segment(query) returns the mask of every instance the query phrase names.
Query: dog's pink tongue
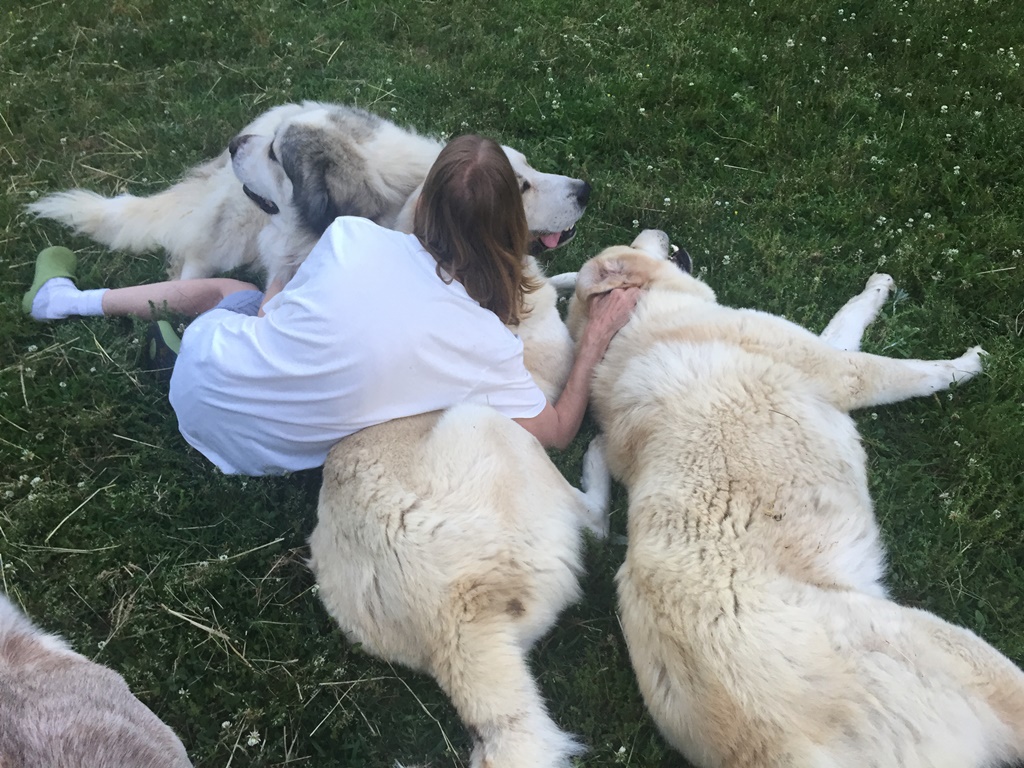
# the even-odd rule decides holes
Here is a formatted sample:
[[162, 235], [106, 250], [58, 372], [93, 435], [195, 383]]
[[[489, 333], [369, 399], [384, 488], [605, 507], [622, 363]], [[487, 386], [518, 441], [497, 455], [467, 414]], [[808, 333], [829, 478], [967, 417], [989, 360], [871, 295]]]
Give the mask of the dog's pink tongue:
[[549, 234], [541, 235], [539, 238], [546, 248], [552, 249], [558, 246], [561, 235], [561, 233], [551, 233]]

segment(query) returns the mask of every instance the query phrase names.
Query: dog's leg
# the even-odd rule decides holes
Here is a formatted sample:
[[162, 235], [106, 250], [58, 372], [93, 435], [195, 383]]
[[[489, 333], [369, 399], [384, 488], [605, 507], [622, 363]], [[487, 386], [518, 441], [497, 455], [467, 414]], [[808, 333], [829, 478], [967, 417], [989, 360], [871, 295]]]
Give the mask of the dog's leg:
[[554, 287], [559, 294], [570, 294], [574, 291], [576, 286], [577, 272], [569, 272], [552, 276], [547, 278], [548, 282]]
[[[449, 696], [474, 741], [470, 764], [471, 768], [569, 768], [571, 757], [584, 751], [581, 745], [551, 720], [525, 659], [525, 652], [514, 639], [509, 615], [468, 615], [477, 599], [469, 594], [445, 612], [454, 621], [444, 622], [446, 616], [442, 615], [440, 646], [446, 650], [433, 661], [432, 670], [435, 678]], [[509, 601], [508, 611], [523, 611], [523, 604], [518, 599]]]
[[586, 515], [584, 524], [597, 538], [606, 538], [609, 528], [609, 513], [611, 486], [611, 477], [604, 454], [604, 436], [592, 439], [584, 458], [581, 484], [582, 490], [574, 489]]
[[950, 360], [904, 360], [858, 352], [840, 352], [820, 358], [814, 377], [829, 388], [836, 406], [846, 411], [901, 401], [912, 397], [925, 396], [948, 388], [951, 384], [964, 382], [981, 372], [983, 349], [977, 346], [968, 350], [961, 357]]
[[878, 273], [871, 276], [867, 282], [864, 291], [850, 299], [835, 315], [819, 337], [831, 346], [841, 350], [854, 351], [859, 350], [862, 336], [866, 328], [876, 317], [894, 284], [890, 275]]

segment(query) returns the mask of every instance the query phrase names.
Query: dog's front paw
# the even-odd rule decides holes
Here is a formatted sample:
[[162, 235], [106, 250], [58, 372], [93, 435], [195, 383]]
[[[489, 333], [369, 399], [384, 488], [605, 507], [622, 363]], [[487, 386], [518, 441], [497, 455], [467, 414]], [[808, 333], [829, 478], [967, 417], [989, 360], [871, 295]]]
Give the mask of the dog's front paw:
[[584, 457], [581, 484], [583, 491], [582, 495], [589, 519], [586, 522], [586, 526], [599, 538], [607, 537], [609, 529], [609, 514], [611, 486], [611, 478], [604, 452], [604, 442], [602, 436], [592, 440]]
[[883, 273], [875, 273], [869, 277], [865, 287], [866, 290], [876, 290], [886, 295], [891, 291], [895, 284], [893, 279], [890, 275]]
[[577, 276], [578, 272], [570, 272], [566, 273], [562, 273], [548, 277], [547, 280], [556, 290], [560, 294], [570, 294], [575, 291]]

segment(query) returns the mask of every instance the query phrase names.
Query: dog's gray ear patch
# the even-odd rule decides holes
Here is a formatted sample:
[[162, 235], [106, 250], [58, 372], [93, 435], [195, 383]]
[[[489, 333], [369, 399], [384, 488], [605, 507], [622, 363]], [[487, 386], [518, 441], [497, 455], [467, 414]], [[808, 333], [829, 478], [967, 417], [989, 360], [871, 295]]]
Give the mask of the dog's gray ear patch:
[[341, 213], [331, 197], [326, 178], [329, 160], [318, 142], [308, 140], [305, 135], [297, 131], [289, 131], [287, 141], [281, 142], [281, 166], [293, 186], [292, 202], [303, 225], [319, 237]]
[[672, 244], [670, 247], [671, 252], [670, 259], [681, 269], [688, 274], [692, 274], [692, 260], [686, 249]]

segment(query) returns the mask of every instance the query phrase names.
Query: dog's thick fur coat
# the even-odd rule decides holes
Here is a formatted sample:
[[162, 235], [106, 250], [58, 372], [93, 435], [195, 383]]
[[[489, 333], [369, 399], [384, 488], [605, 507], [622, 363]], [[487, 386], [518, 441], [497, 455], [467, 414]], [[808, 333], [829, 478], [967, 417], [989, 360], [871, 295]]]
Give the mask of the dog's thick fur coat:
[[861, 335], [881, 306], [893, 282], [887, 275], [873, 275], [864, 292], [847, 303], [820, 337], [776, 316], [719, 306], [711, 289], [666, 260], [668, 240], [661, 232], [647, 231], [630, 247], [609, 248], [581, 269], [569, 320], [571, 330], [583, 324], [587, 297], [626, 284], [644, 289], [630, 322], [618, 333], [595, 373], [591, 402], [604, 433], [609, 469], [629, 488], [628, 551], [617, 578], [622, 625], [644, 701], [664, 736], [692, 762], [706, 768], [964, 768], [1001, 765], [1024, 758], [1024, 673], [976, 635], [926, 612], [899, 606], [885, 595], [882, 546], [868, 491], [865, 454], [848, 410], [934, 393], [981, 371], [979, 347], [952, 361], [899, 360], [858, 352]]
[[[162, 249], [168, 253], [170, 278], [201, 278], [257, 262], [270, 282], [276, 278], [286, 282], [336, 216], [353, 215], [368, 218], [383, 226], [410, 233], [419, 188], [444, 144], [356, 107], [310, 101], [273, 107], [242, 129], [220, 156], [193, 169], [185, 178], [163, 191], [144, 198], [125, 193], [109, 199], [90, 191], [76, 189], [49, 195], [27, 206], [29, 211], [40, 217], [56, 220], [112, 249], [140, 252]], [[528, 223], [534, 235], [532, 253], [566, 243], [574, 234], [574, 225], [586, 207], [591, 187], [584, 181], [533, 169], [520, 152], [504, 147], [521, 185]]]
[[[552, 722], [526, 663], [527, 650], [551, 627], [560, 612], [579, 596], [577, 577], [581, 569], [582, 528], [605, 535], [610, 480], [599, 448], [592, 446], [584, 463], [583, 493], [568, 484], [535, 438], [514, 422], [483, 406], [461, 405], [444, 412], [397, 420], [361, 431], [339, 442], [325, 462], [317, 525], [311, 537], [311, 561], [325, 606], [348, 637], [375, 655], [431, 674], [448, 694], [473, 738], [472, 768], [562, 768], [583, 748]], [[552, 401], [564, 385], [572, 360], [572, 342], [556, 308], [555, 288], [547, 284], [528, 298], [531, 308], [517, 330], [524, 342], [526, 366]]]
[[4, 768], [40, 767], [71, 768], [181, 768], [192, 766], [178, 737], [131, 693], [123, 678], [112, 670], [91, 661], [70, 649], [60, 638], [43, 633], [30, 622], [4, 594], [0, 593], [0, 765]]

